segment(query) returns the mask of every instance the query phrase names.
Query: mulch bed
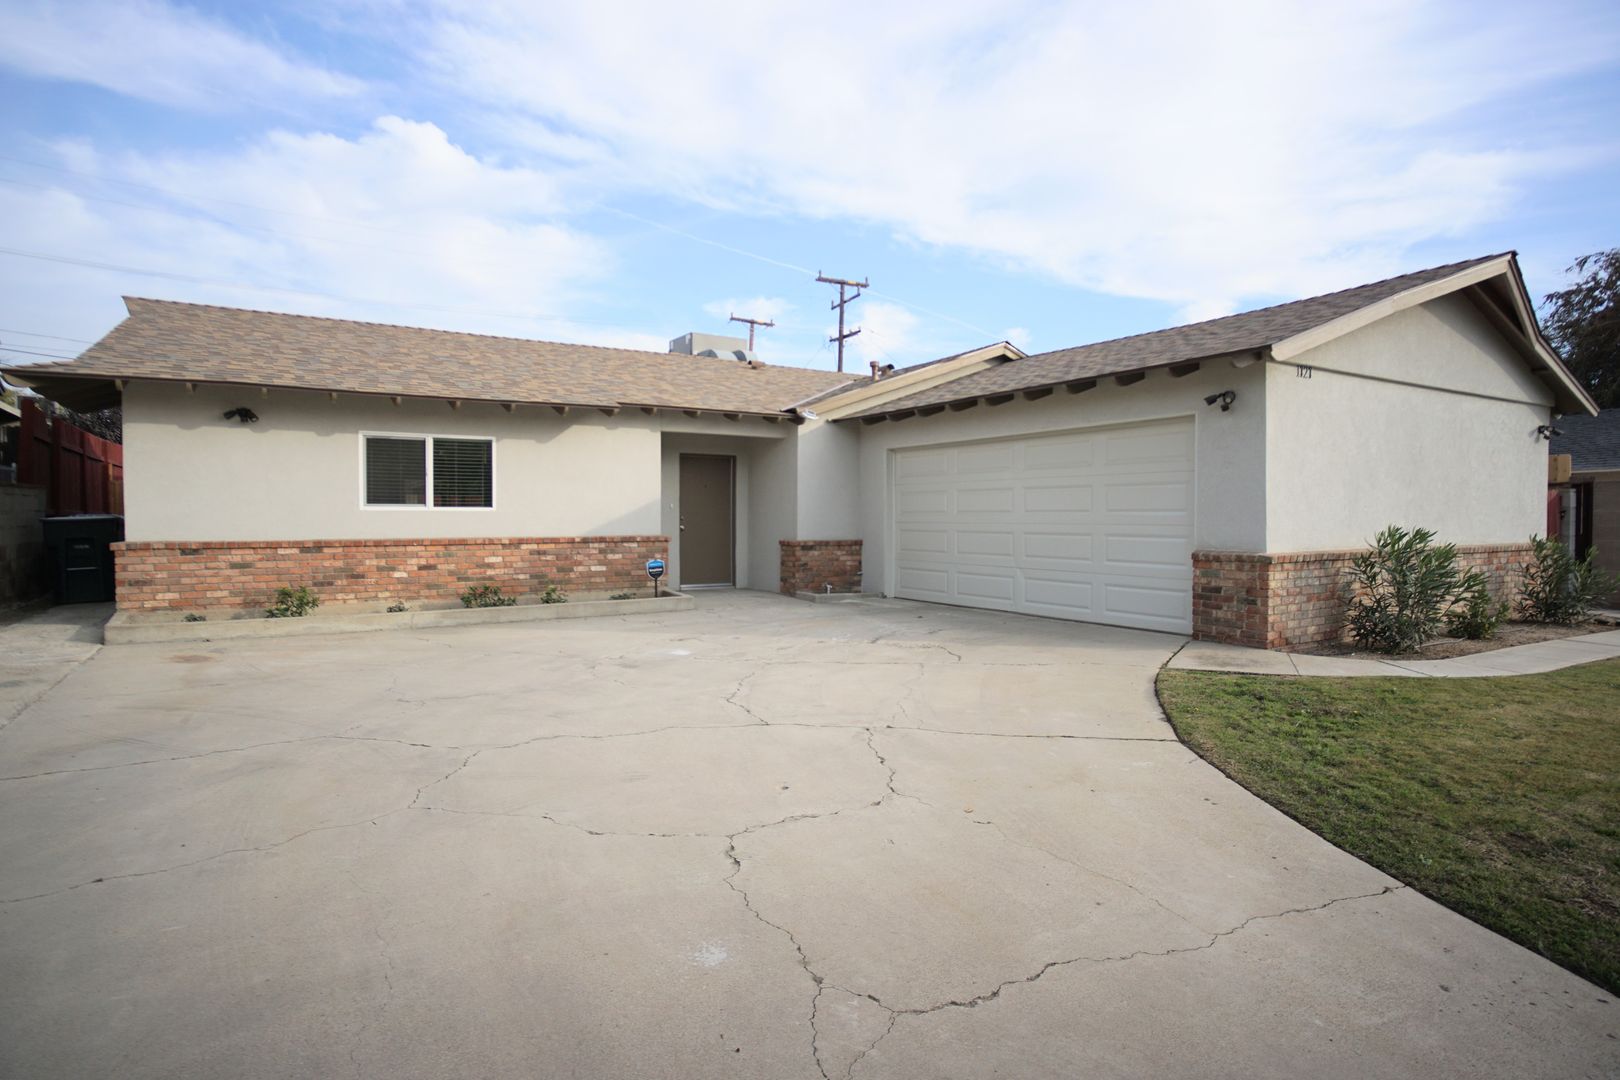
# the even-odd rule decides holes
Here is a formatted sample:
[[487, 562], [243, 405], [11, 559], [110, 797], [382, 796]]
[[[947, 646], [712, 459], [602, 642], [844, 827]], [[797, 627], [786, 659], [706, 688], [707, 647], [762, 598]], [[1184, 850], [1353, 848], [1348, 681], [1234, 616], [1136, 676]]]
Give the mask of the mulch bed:
[[1571, 625], [1512, 622], [1503, 625], [1495, 637], [1487, 640], [1472, 640], [1444, 637], [1435, 639], [1413, 652], [1391, 655], [1366, 651], [1349, 642], [1332, 642], [1302, 647], [1290, 651], [1311, 655], [1376, 659], [1437, 659], [1470, 655], [1521, 645], [1613, 630], [1616, 626], [1596, 621], [1588, 621]]

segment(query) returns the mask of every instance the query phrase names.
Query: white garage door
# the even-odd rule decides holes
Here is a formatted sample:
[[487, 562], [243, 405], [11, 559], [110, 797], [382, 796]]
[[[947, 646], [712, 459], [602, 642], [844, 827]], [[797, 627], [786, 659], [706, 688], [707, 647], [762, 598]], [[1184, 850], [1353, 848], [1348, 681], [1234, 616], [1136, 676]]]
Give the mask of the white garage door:
[[1191, 631], [1193, 492], [1193, 421], [1181, 420], [896, 451], [894, 477], [895, 593], [898, 597], [1185, 633]]

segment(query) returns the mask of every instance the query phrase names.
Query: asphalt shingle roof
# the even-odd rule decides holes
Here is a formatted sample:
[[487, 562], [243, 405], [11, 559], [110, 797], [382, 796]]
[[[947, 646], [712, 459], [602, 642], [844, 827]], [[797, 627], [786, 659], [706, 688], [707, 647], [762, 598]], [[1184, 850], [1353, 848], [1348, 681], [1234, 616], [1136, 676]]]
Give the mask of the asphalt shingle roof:
[[1571, 456], [1573, 470], [1577, 472], [1613, 469], [1620, 469], [1620, 407], [1600, 411], [1596, 416], [1567, 415], [1556, 421], [1554, 427], [1562, 434], [1554, 435], [1550, 443], [1549, 452], [1553, 454], [1567, 454]]
[[1103, 342], [1031, 355], [864, 410], [859, 416], [877, 415], [1108, 376], [1263, 348], [1400, 293], [1501, 257], [1493, 255], [1436, 267], [1337, 292], [1201, 322]]
[[781, 412], [802, 400], [851, 381], [851, 376], [830, 371], [766, 365], [756, 368], [734, 360], [489, 336], [127, 297], [129, 317], [73, 361], [16, 367], [20, 379], [46, 376], [215, 382], [360, 393], [603, 407], [651, 406], [765, 414]]

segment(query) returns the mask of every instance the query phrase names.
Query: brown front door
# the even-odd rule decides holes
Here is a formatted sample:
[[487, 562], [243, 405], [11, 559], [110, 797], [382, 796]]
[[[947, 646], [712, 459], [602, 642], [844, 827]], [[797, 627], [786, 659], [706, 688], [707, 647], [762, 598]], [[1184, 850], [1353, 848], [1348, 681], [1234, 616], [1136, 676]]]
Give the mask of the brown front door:
[[735, 458], [705, 455], [681, 455], [679, 481], [680, 523], [680, 554], [679, 581], [681, 586], [734, 585], [734, 484]]

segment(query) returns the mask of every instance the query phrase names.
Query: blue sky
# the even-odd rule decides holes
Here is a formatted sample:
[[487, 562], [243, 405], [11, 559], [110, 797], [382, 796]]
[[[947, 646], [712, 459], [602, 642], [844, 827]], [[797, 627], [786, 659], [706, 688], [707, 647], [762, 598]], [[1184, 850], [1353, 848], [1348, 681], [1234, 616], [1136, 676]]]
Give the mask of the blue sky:
[[1611, 3], [1272, 3], [1049, 3], [953, 0], [818, 14], [796, 4], [440, 4], [428, 0], [266, 4], [0, 0], [0, 353], [11, 362], [77, 352], [118, 321], [126, 294], [650, 349], [687, 330], [726, 332], [728, 312], [776, 318], [759, 343], [766, 361], [831, 368], [832, 290], [812, 280], [817, 270], [873, 282], [853, 311], [852, 365], [916, 362], [1006, 338], [1032, 351], [1066, 347], [1330, 290], [1474, 255], [1517, 248], [1533, 294], [1559, 287], [1573, 257], [1620, 243], [1620, 9]]

